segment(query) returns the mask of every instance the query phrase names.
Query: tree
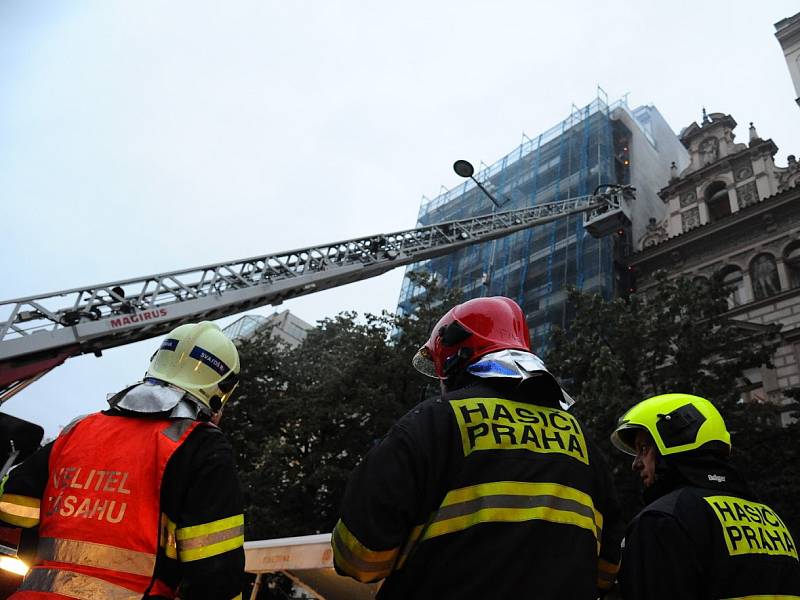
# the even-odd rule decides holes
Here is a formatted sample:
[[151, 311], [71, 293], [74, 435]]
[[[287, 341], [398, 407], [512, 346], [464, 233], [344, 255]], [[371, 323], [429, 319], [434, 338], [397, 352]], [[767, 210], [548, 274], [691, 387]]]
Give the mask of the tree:
[[[626, 299], [605, 300], [597, 295], [571, 290], [569, 298], [575, 309], [575, 317], [568, 331], [556, 329], [547, 363], [552, 370], [563, 378], [570, 392], [578, 401], [574, 409], [592, 435], [605, 449], [615, 477], [625, 513], [630, 517], [639, 509], [638, 484], [630, 473], [630, 459], [612, 448], [608, 440], [618, 418], [632, 405], [652, 395], [680, 391], [706, 397], [719, 407], [733, 433], [736, 450], [734, 459], [757, 489], [760, 474], [747, 459], [764, 438], [765, 431], [778, 435], [779, 431], [769, 417], [777, 408], [771, 405], [741, 404], [739, 389], [744, 369], [768, 365], [779, 341], [777, 327], [746, 324], [729, 318], [727, 300], [729, 291], [717, 277], [701, 286], [684, 278], [669, 279], [660, 272], [655, 288], [646, 295], [634, 295]], [[787, 505], [786, 501], [774, 503], [779, 512]]]
[[245, 492], [247, 539], [275, 538], [331, 531], [338, 517], [339, 505], [350, 471], [401, 416], [427, 396], [438, 393], [438, 385], [416, 372], [411, 364], [414, 353], [427, 339], [434, 324], [456, 300], [456, 295], [443, 289], [431, 275], [411, 273], [412, 280], [425, 291], [414, 302], [415, 311], [399, 317], [386, 313], [361, 317], [350, 311], [320, 321], [300, 346], [292, 350], [277, 346], [267, 330], [239, 345], [243, 367], [241, 388], [231, 401], [230, 419], [226, 414], [225, 430], [231, 431]]
[[[387, 318], [368, 316], [366, 323], [358, 323], [355, 313], [344, 313], [321, 322], [298, 348], [291, 350], [276, 348], [267, 335], [241, 349], [242, 363], [260, 371], [274, 359], [277, 372], [266, 378], [246, 371], [242, 382], [255, 375], [258, 383], [242, 393], [238, 406], [249, 403], [235, 443], [247, 492], [246, 507], [249, 537], [258, 539], [310, 534], [332, 529], [337, 511], [337, 502], [348, 473], [358, 459], [354, 448], [366, 447], [389, 426], [384, 415], [396, 412], [394, 395], [381, 376], [384, 364], [394, 359], [386, 342], [391, 324]], [[263, 408], [253, 410], [252, 404]], [[263, 386], [268, 379], [272, 385]]]
[[269, 467], [266, 462], [270, 453], [270, 445], [279, 436], [280, 424], [275, 418], [275, 408], [285, 393], [287, 382], [283, 367], [287, 348], [279, 340], [271, 338], [271, 328], [266, 328], [247, 339], [237, 341], [242, 368], [239, 385], [226, 406], [222, 426], [233, 446], [236, 454], [239, 475], [244, 493], [247, 539], [257, 539], [263, 514], [262, 501], [264, 494], [264, 469]]

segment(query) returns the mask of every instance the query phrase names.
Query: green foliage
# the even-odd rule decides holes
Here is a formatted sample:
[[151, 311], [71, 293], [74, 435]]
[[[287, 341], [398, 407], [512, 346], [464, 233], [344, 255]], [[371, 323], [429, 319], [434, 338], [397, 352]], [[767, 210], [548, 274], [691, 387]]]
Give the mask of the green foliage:
[[223, 422], [238, 455], [238, 465], [245, 490], [247, 539], [262, 539], [310, 534], [331, 531], [337, 519], [339, 504], [350, 471], [401, 415], [438, 389], [438, 385], [416, 372], [410, 364], [413, 356], [445, 309], [457, 302], [457, 296], [442, 289], [433, 278], [425, 274], [411, 274], [413, 282], [426, 290], [418, 299], [413, 314], [396, 317], [389, 314], [359, 316], [349, 311], [320, 321], [298, 348], [290, 350], [277, 344], [268, 330], [239, 344], [243, 368], [240, 388], [230, 403]]
[[[775, 424], [776, 406], [740, 403], [743, 370], [768, 364], [779, 342], [778, 328], [736, 322], [727, 316], [727, 290], [718, 278], [700, 286], [684, 278], [670, 279], [659, 273], [656, 287], [648, 294], [607, 301], [598, 296], [571, 290], [569, 300], [573, 303], [576, 315], [568, 332], [559, 329], [554, 333], [552, 350], [547, 357], [547, 365], [568, 383], [568, 389], [578, 401], [574, 410], [606, 452], [613, 471], [625, 514], [630, 518], [640, 508], [638, 480], [630, 473], [630, 457], [621, 455], [608, 441], [618, 418], [632, 405], [648, 397], [662, 393], [685, 392], [708, 398], [720, 408], [732, 433], [735, 450], [733, 459], [758, 493], [764, 492], [762, 484], [770, 475], [761, 462], [770, 460], [763, 450], [769, 447], [777, 470], [796, 465], [797, 443], [788, 443], [777, 449], [769, 440], [790, 440], [790, 435]], [[775, 494], [765, 494], [781, 514], [789, 514], [795, 509]], [[779, 485], [777, 476], [772, 485]]]
[[[734, 448], [732, 461], [746, 477], [761, 501], [775, 508], [793, 532], [796, 542], [800, 534], [800, 505], [796, 500], [800, 492], [800, 419], [785, 427], [779, 426], [775, 407], [768, 404], [738, 405], [738, 413], [734, 413], [734, 428], [730, 426]], [[796, 400], [798, 387], [785, 393]], [[786, 410], [798, 408], [796, 402], [793, 407], [780, 407]]]
[[[410, 361], [445, 311], [460, 301], [458, 295], [443, 289], [435, 279], [423, 273], [410, 276], [425, 292], [416, 299], [413, 314], [367, 316], [345, 313], [320, 321], [301, 346], [291, 351], [264, 332], [240, 343], [243, 381], [227, 408], [223, 424], [236, 450], [246, 499], [247, 539], [265, 539], [331, 531], [349, 472], [394, 422], [416, 404], [439, 391], [437, 383], [415, 372]], [[775, 329], [732, 322], [727, 316], [726, 290], [718, 280], [701, 289], [684, 279], [668, 280], [662, 275], [652, 296], [608, 301], [572, 290], [570, 297], [576, 315], [569, 332], [556, 331], [547, 364], [568, 383], [568, 388], [578, 401], [574, 410], [595, 439], [604, 447], [615, 476], [626, 516], [631, 517], [639, 509], [639, 483], [630, 471], [630, 459], [612, 448], [607, 440], [619, 416], [634, 403], [659, 392], [684, 391], [707, 397], [720, 407], [733, 434], [736, 462], [764, 500], [774, 506], [797, 532], [800, 521], [800, 510], [788, 500], [800, 492], [800, 456], [797, 427], [784, 429], [774, 426], [774, 406], [736, 403], [743, 369], [768, 363], [778, 341]]]

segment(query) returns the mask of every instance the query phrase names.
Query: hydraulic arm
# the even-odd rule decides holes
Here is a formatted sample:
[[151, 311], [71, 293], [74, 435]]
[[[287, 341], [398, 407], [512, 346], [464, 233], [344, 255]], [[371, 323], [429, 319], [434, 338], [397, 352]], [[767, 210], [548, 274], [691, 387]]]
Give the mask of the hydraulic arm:
[[627, 221], [631, 188], [607, 186], [599, 193], [536, 206], [421, 227], [204, 266], [4, 301], [0, 305], [0, 403], [70, 357], [87, 353], [100, 354], [103, 350], [161, 335], [182, 323], [216, 319], [258, 307], [376, 276], [395, 268], [446, 254], [466, 246], [495, 239], [569, 215], [583, 213], [586, 229], [597, 237], [609, 233]]

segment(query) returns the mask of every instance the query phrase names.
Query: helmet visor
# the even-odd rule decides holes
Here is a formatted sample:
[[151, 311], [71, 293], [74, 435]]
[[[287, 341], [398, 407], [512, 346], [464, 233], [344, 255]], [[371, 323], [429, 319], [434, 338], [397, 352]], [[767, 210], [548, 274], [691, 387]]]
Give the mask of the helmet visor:
[[231, 371], [223, 380], [218, 383], [219, 390], [222, 394], [220, 401], [223, 406], [230, 398], [233, 392], [239, 383], [239, 374]]
[[619, 450], [624, 453], [633, 456], [637, 455], [634, 446], [634, 440], [638, 430], [646, 430], [643, 426], [627, 424], [623, 423], [611, 434], [611, 443]]
[[412, 366], [418, 371], [424, 375], [434, 378], [438, 378], [430, 352], [427, 347], [423, 346], [416, 353], [412, 360]]

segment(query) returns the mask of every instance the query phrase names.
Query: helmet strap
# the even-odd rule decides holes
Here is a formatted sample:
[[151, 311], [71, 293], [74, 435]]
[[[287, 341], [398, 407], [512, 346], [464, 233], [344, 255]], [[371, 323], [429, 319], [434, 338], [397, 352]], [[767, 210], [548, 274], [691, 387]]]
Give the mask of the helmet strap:
[[473, 354], [473, 350], [469, 348], [463, 347], [458, 350], [458, 352], [445, 360], [443, 367], [443, 372], [445, 377], [449, 377], [461, 367]]

